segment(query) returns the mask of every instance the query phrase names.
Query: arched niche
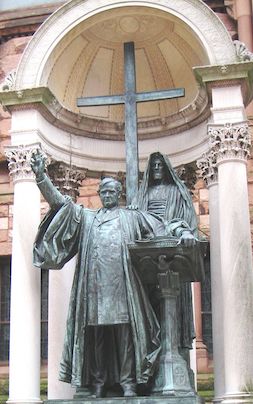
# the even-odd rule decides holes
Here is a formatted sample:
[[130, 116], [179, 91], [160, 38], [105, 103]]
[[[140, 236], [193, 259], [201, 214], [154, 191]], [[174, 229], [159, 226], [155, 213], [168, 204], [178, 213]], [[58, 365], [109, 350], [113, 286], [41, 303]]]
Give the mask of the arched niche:
[[64, 142], [64, 138], [71, 139], [73, 161], [91, 170], [96, 170], [95, 163], [108, 171], [119, 169], [124, 171], [124, 115], [122, 106], [98, 107], [78, 109], [76, 105], [76, 98], [82, 96], [117, 94], [124, 91], [123, 56], [123, 42], [135, 41], [135, 49], [138, 91], [146, 91], [185, 86], [186, 96], [182, 99], [146, 103], [138, 105], [138, 124], [140, 159], [141, 163], [156, 148], [170, 155], [174, 164], [181, 164], [197, 158], [205, 149], [206, 137], [205, 126], [210, 113], [207, 96], [204, 89], [197, 85], [192, 69], [196, 66], [229, 64], [236, 62], [235, 50], [230, 36], [221, 21], [202, 1], [190, 0], [180, 0], [170, 1], [162, 0], [150, 1], [81, 0], [69, 2], [57, 10], [37, 31], [25, 50], [17, 70], [15, 89], [20, 95], [19, 103], [12, 107], [13, 112], [25, 108], [34, 108], [42, 114], [41, 125], [38, 129], [47, 148], [52, 152], [57, 149], [63, 160], [68, 160], [70, 140]]

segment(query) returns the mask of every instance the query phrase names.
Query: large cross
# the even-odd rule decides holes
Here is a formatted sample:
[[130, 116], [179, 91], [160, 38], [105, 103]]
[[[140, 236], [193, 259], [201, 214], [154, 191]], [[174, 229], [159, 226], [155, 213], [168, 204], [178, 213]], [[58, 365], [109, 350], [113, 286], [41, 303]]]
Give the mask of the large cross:
[[125, 90], [125, 94], [119, 95], [77, 98], [77, 107], [125, 104], [125, 133], [126, 155], [126, 201], [129, 205], [138, 191], [139, 163], [138, 160], [138, 147], [137, 124], [137, 102], [144, 102], [158, 100], [175, 98], [184, 96], [184, 89], [181, 88], [157, 91], [136, 93], [136, 84], [135, 63], [134, 44], [133, 42], [124, 43], [124, 68]]

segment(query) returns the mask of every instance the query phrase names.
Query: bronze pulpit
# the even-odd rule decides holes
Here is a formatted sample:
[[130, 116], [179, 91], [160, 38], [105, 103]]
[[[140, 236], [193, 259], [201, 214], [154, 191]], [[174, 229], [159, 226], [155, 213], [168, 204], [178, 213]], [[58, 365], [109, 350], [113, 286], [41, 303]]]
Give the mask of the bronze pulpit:
[[161, 338], [162, 349], [160, 357], [159, 368], [155, 377], [151, 395], [160, 396], [188, 398], [192, 397], [192, 403], [201, 402], [201, 399], [198, 398], [190, 380], [187, 364], [178, 351], [177, 299], [180, 288], [180, 282], [197, 282], [202, 280], [204, 276], [203, 259], [206, 247], [206, 242], [197, 241], [195, 247], [185, 247], [179, 243], [179, 240], [173, 237], [167, 238], [163, 237], [147, 241], [141, 241], [129, 244], [129, 249], [131, 258], [140, 277], [144, 285], [154, 285], [159, 292], [160, 308]]

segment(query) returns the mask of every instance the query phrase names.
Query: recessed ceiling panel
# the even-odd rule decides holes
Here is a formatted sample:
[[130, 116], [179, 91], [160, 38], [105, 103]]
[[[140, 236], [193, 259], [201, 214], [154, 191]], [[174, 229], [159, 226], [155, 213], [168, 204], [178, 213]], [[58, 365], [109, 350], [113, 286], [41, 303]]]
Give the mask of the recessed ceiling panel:
[[137, 108], [138, 122], [148, 122], [175, 119], [175, 115], [179, 113], [193, 103], [197, 96], [198, 91], [191, 67], [208, 63], [208, 59], [200, 42], [185, 23], [168, 13], [144, 7], [124, 7], [104, 12], [83, 22], [64, 38], [50, 56], [49, 61], [51, 71], [46, 83], [65, 108], [78, 114], [82, 117], [96, 120], [108, 122], [122, 125], [124, 121], [124, 105], [95, 107], [77, 108], [76, 101], [78, 97], [120, 94], [124, 93], [124, 55], [123, 48], [125, 42], [133, 41], [135, 45], [136, 83], [137, 91], [154, 91], [172, 88], [185, 87], [185, 98], [140, 103]]

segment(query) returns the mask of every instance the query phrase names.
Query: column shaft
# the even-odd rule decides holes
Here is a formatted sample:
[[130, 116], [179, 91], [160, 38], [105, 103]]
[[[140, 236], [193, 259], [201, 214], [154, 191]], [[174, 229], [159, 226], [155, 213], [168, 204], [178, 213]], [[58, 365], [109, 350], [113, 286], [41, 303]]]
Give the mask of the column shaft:
[[59, 381], [59, 373], [60, 363], [66, 329], [66, 324], [70, 293], [75, 266], [75, 259], [73, 259], [67, 263], [61, 271], [50, 271], [49, 278], [49, 305], [48, 328], [48, 399], [62, 399], [73, 398], [73, 394], [75, 391], [70, 385]]
[[33, 266], [33, 245], [40, 220], [40, 194], [34, 179], [34, 175], [31, 170], [30, 163], [31, 154], [41, 146], [38, 144], [24, 146], [6, 147], [6, 154], [9, 162], [8, 166], [14, 182], [13, 232], [11, 278], [11, 302], [10, 325], [10, 350], [9, 373], [9, 398], [8, 403], [36, 403], [41, 402], [40, 397], [40, 332], [41, 310], [41, 271]]
[[11, 315], [10, 338], [10, 375], [9, 398], [8, 403], [21, 403], [40, 402], [40, 296], [41, 274], [39, 269], [33, 267], [32, 260], [32, 252], [33, 244], [39, 223], [40, 219], [40, 195], [35, 182], [27, 181], [24, 181], [15, 183], [14, 192], [13, 231], [13, 243], [11, 277]]
[[208, 367], [208, 357], [207, 348], [205, 344], [203, 343], [202, 322], [202, 313], [201, 290], [201, 284], [200, 282], [196, 282], [195, 284], [194, 282], [194, 291], [195, 313], [195, 324], [196, 340], [197, 362], [197, 368], [199, 372], [206, 372]]
[[251, 51], [253, 51], [252, 26], [252, 7], [251, 0], [236, 0], [236, 14], [238, 25], [238, 32], [239, 40], [244, 43], [245, 43], [246, 47]]
[[209, 205], [210, 227], [210, 250], [211, 272], [211, 285], [212, 307], [212, 322], [213, 344], [214, 379], [215, 402], [220, 402], [225, 392], [224, 356], [224, 330], [223, 307], [223, 295], [221, 273], [220, 250], [220, 237], [219, 214], [219, 204], [218, 183], [215, 182], [209, 185]]
[[235, 394], [247, 391], [247, 385], [252, 381], [253, 367], [253, 281], [250, 227], [247, 187], [247, 178], [245, 161], [231, 161], [227, 160], [220, 163], [218, 167], [219, 185], [220, 229], [221, 261], [221, 275], [223, 287], [224, 329], [224, 347], [226, 395]]
[[212, 149], [206, 152], [198, 162], [198, 167], [202, 170], [202, 175], [205, 181], [209, 191], [209, 208], [210, 230], [210, 253], [211, 275], [211, 287], [212, 309], [212, 323], [213, 345], [214, 377], [214, 383], [215, 397], [214, 402], [221, 402], [225, 391], [224, 355], [224, 334], [223, 311], [223, 287], [221, 275], [220, 241], [220, 229], [219, 206], [219, 197], [218, 174], [216, 153]]

